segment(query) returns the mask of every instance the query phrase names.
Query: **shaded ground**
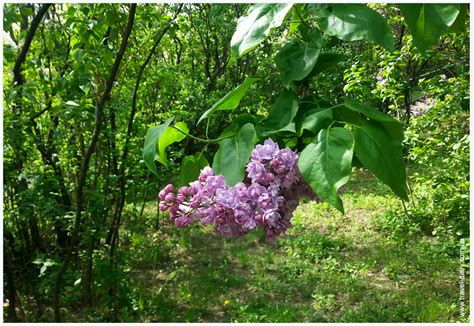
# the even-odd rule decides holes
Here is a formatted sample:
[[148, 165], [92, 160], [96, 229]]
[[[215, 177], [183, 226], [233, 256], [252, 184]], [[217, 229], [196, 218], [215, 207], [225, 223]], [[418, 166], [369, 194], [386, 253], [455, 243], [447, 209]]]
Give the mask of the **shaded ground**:
[[[169, 225], [156, 232], [145, 226], [136, 230], [127, 230], [123, 247], [130, 246], [130, 288], [134, 289], [131, 296], [136, 316], [130, 316], [131, 320], [159, 322], [173, 321], [212, 322], [308, 322], [337, 321], [341, 322], [456, 321], [462, 320], [459, 315], [459, 258], [439, 244], [435, 238], [413, 234], [401, 239], [390, 237], [380, 226], [395, 220], [385, 220], [390, 208], [401, 204], [387, 189], [366, 174], [360, 174], [347, 187], [343, 196], [346, 212], [344, 216], [326, 204], [302, 203], [296, 212], [293, 220], [294, 226], [285, 237], [274, 244], [264, 243], [262, 233], [256, 232], [242, 239], [225, 240], [215, 236], [211, 230], [198, 226], [187, 229], [177, 229]], [[154, 215], [154, 203], [145, 209], [149, 217]], [[468, 274], [466, 274], [466, 309], [468, 309]]]

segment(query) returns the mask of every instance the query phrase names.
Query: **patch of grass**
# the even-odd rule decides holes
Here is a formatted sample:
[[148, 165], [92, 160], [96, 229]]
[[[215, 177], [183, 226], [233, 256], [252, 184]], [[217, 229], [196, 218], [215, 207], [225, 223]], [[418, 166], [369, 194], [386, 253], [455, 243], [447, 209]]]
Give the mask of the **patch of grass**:
[[[365, 172], [358, 174], [347, 186], [342, 196], [346, 210], [345, 216], [328, 205], [309, 202], [301, 203], [294, 215], [293, 226], [286, 235], [274, 244], [265, 243], [263, 232], [255, 232], [241, 239], [223, 239], [215, 235], [210, 228], [195, 226], [178, 230], [167, 222], [158, 230], [151, 227], [140, 233], [131, 233], [124, 229], [124, 242], [128, 244], [127, 248], [131, 266], [129, 287], [137, 290], [131, 292], [133, 307], [139, 317], [139, 321], [214, 322], [441, 322], [467, 321], [459, 318], [459, 258], [443, 254], [435, 237], [424, 236], [419, 233], [408, 234], [402, 242], [390, 236], [380, 224], [389, 221], [390, 214], [402, 203], [384, 187]], [[144, 225], [156, 225], [155, 204], [150, 204], [144, 217], [155, 222], [144, 221]], [[468, 316], [469, 294], [466, 290], [466, 316]], [[466, 289], [470, 288], [466, 276]]]

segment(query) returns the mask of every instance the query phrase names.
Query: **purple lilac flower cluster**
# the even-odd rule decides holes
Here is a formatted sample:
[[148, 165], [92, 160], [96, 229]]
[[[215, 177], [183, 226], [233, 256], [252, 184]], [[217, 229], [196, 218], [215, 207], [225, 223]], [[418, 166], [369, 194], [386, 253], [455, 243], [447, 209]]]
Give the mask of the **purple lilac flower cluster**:
[[289, 227], [291, 216], [298, 203], [300, 193], [294, 191], [293, 186], [302, 180], [296, 166], [298, 155], [289, 148], [280, 149], [271, 139], [267, 139], [263, 145], [257, 145], [253, 151], [249, 162], [246, 168], [247, 175], [245, 179], [246, 183], [240, 182], [231, 187], [227, 185], [223, 176], [215, 175], [211, 167], [207, 167], [202, 170], [197, 180], [184, 187], [179, 188], [175, 196], [173, 184], [167, 185], [159, 194], [161, 211], [169, 210], [171, 219], [177, 227], [184, 227], [197, 220], [204, 225], [213, 224], [216, 232], [221, 235], [233, 237], [244, 235], [260, 226], [264, 228], [267, 240], [272, 241]]

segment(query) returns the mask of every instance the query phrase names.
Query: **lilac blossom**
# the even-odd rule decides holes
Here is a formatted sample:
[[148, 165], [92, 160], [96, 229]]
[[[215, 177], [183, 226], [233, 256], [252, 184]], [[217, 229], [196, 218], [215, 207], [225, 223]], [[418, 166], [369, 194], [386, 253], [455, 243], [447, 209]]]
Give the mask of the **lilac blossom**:
[[[213, 225], [216, 233], [225, 236], [231, 237], [242, 236], [261, 226], [265, 231], [267, 241], [274, 241], [277, 236], [283, 234], [291, 224], [291, 217], [298, 204], [299, 197], [309, 194], [316, 198], [315, 194], [304, 183], [297, 168], [298, 155], [289, 148], [279, 149], [278, 145], [270, 139], [266, 139], [263, 145], [257, 145], [251, 154], [251, 158], [246, 167], [247, 175], [245, 179], [248, 183], [240, 182], [230, 188], [222, 175], [214, 175], [213, 169], [209, 167], [202, 169], [197, 180], [192, 182], [187, 186], [179, 188], [175, 195], [172, 183], [168, 185], [158, 194], [160, 201], [159, 208], [162, 212], [169, 210], [171, 219], [177, 227], [184, 227], [195, 221], [199, 221], [204, 225]], [[294, 191], [295, 187], [304, 189], [303, 192]]]
[[278, 145], [274, 143], [272, 139], [266, 139], [263, 145], [257, 145], [253, 151], [251, 155], [251, 156], [252, 161], [257, 161], [261, 162], [265, 161], [270, 160], [275, 157], [279, 150]]

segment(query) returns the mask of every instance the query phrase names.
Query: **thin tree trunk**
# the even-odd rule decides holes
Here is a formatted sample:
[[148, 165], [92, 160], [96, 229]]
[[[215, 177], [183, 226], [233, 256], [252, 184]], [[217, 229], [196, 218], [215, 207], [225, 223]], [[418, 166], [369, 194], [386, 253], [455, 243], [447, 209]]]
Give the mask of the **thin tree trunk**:
[[[172, 23], [179, 13], [183, 5], [181, 4], [174, 16], [159, 35], [149, 53], [146, 59], [140, 67], [136, 80], [133, 92], [132, 99], [131, 109], [128, 122], [127, 131], [124, 147], [120, 161], [121, 162], [120, 169], [118, 174], [119, 178], [119, 195], [115, 207], [111, 226], [109, 234], [107, 238], [110, 242], [110, 246], [109, 257], [112, 269], [115, 270], [117, 265], [116, 252], [119, 240], [119, 230], [123, 208], [125, 203], [126, 195], [126, 191], [125, 187], [126, 183], [126, 177], [125, 172], [127, 159], [130, 145], [130, 141], [133, 127], [134, 117], [136, 113], [136, 106], [138, 90], [142, 76], [156, 49], [164, 36], [172, 25]], [[113, 299], [114, 305], [112, 313], [114, 321], [118, 320], [116, 302], [117, 280], [113, 278], [110, 294]]]
[[62, 279], [69, 265], [70, 260], [77, 244], [79, 237], [79, 233], [82, 221], [82, 212], [84, 196], [84, 188], [86, 181], [90, 160], [93, 152], [98, 141], [101, 130], [103, 117], [103, 109], [106, 102], [109, 97], [121, 62], [128, 43], [128, 39], [131, 33], [136, 10], [136, 4], [131, 4], [128, 18], [128, 22], [124, 32], [120, 48], [115, 59], [111, 72], [106, 84], [105, 90], [96, 106], [95, 115], [95, 125], [91, 141], [83, 159], [77, 182], [76, 193], [76, 203], [75, 222], [70, 245], [63, 263], [57, 274], [54, 295], [54, 318], [56, 322], [60, 322], [60, 293], [62, 286]]
[[16, 313], [16, 293], [15, 278], [13, 274], [13, 263], [14, 259], [12, 251], [7, 244], [6, 238], [10, 238], [13, 239], [13, 237], [7, 229], [4, 220], [4, 233], [5, 233], [3, 249], [4, 249], [4, 271], [6, 278], [6, 296], [9, 301], [9, 305], [7, 311], [7, 320], [14, 322], [18, 321], [18, 317]]
[[404, 95], [405, 113], [405, 127], [406, 129], [409, 125], [411, 118], [411, 105], [410, 88], [407, 86], [405, 89]]
[[[13, 69], [13, 87], [17, 88], [19, 93], [16, 104], [12, 112], [17, 116], [17, 121], [21, 121], [22, 105], [22, 87], [25, 81], [22, 72], [22, 65], [24, 64], [32, 42], [39, 25], [51, 4], [43, 4], [34, 17], [29, 27], [25, 25], [22, 26], [28, 29], [25, 40]], [[19, 220], [17, 224], [21, 235], [25, 241], [25, 249], [22, 254], [23, 266], [28, 266], [30, 263], [30, 259], [32, 251], [29, 232], [29, 228], [35, 245], [42, 247], [36, 220], [32, 220], [28, 226], [27, 222], [22, 221], [22, 216], [31, 219], [33, 215], [31, 207], [20, 204], [18, 207]], [[23, 137], [21, 125], [17, 125], [18, 132], [17, 136], [12, 143], [13, 150], [15, 154], [15, 164], [18, 175], [23, 172], [25, 157], [26, 157], [25, 150], [23, 146]], [[9, 302], [13, 304], [13, 308], [9, 308], [8, 315], [13, 319], [17, 318], [15, 310], [17, 296], [14, 282], [12, 266], [8, 261], [6, 269], [8, 288], [6, 294]], [[28, 189], [28, 185], [25, 178], [21, 178], [21, 180], [13, 182], [14, 193], [19, 199], [20, 194]], [[27, 282], [30, 283], [31, 268], [27, 267], [25, 274], [27, 278]]]
[[90, 226], [89, 230], [90, 230], [89, 238], [90, 236], [89, 243], [87, 253], [86, 258], [87, 256], [87, 262], [84, 280], [84, 301], [87, 306], [92, 310], [93, 304], [92, 286], [93, 280], [93, 251], [95, 242], [95, 238], [96, 232], [92, 232]]
[[134, 117], [136, 113], [136, 105], [139, 87], [141, 79], [146, 67], [149, 63], [157, 48], [162, 39], [172, 25], [172, 23], [181, 10], [183, 5], [181, 5], [171, 20], [165, 27], [156, 40], [146, 59], [140, 67], [136, 80], [133, 92], [132, 99], [131, 109], [127, 128], [127, 132], [123, 151], [120, 160], [121, 164], [120, 169], [118, 174], [119, 178], [119, 185], [120, 191], [119, 196], [114, 212], [112, 223], [106, 243], [111, 244], [111, 248], [110, 252], [112, 257], [115, 250], [114, 239], [117, 235], [121, 220], [121, 216], [125, 201], [126, 192], [125, 189], [126, 179], [125, 172], [130, 144], [131, 135], [133, 127]]
[[28, 51], [37, 29], [43, 17], [47, 11], [51, 4], [43, 4], [34, 18], [30, 26], [27, 34], [25, 40], [25, 42], [15, 63], [13, 71], [14, 75], [13, 84], [18, 86], [24, 84], [24, 79], [22, 74], [22, 70], [21, 66], [25, 61]]

